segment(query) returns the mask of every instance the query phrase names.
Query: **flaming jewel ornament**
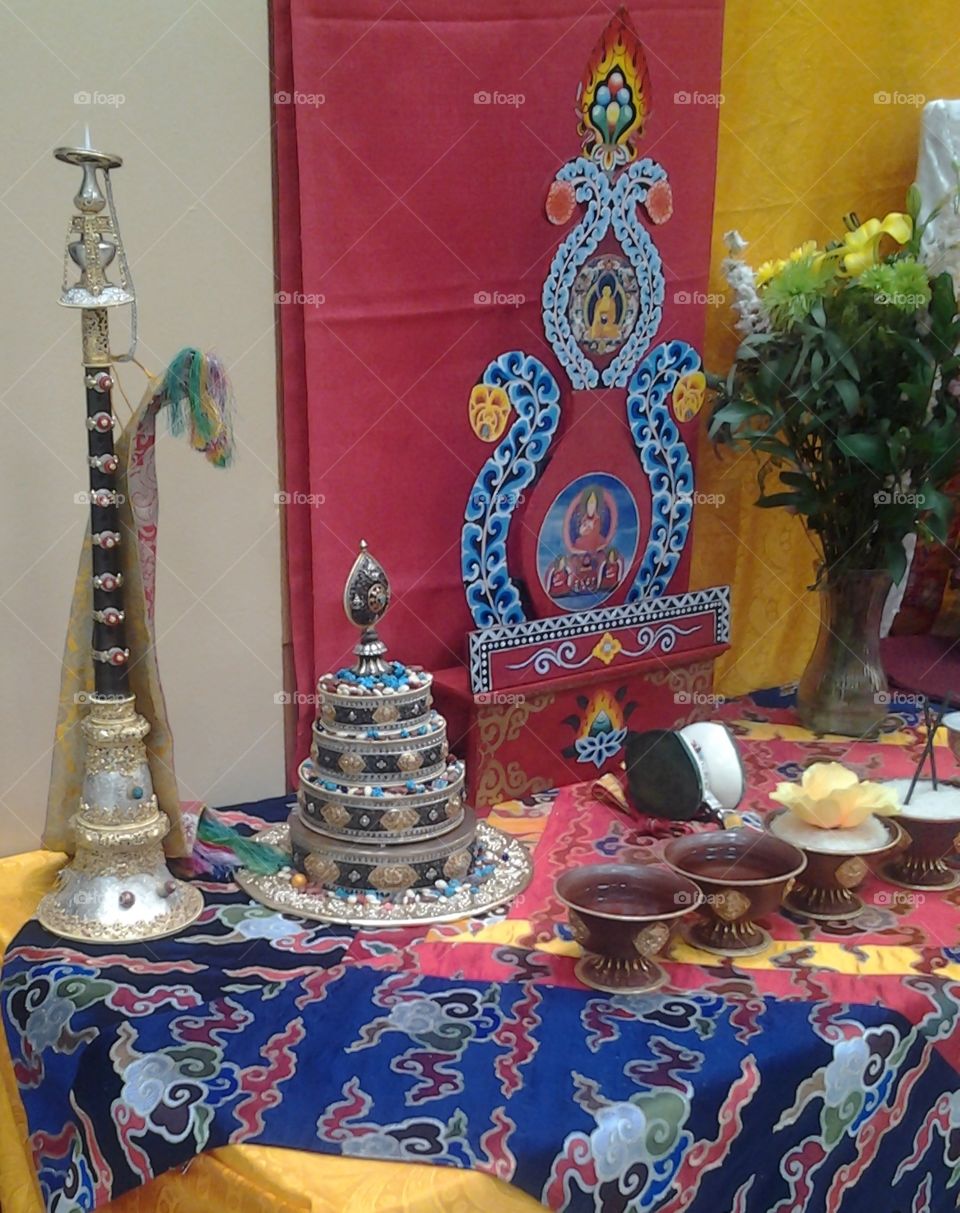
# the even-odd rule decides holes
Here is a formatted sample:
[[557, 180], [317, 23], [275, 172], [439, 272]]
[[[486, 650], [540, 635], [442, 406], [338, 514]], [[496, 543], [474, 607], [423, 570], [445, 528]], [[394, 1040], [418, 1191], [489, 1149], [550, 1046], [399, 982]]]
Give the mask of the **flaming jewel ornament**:
[[610, 172], [634, 160], [636, 156], [636, 144], [642, 135], [650, 107], [650, 89], [646, 61], [640, 40], [626, 9], [620, 8], [610, 21], [591, 57], [577, 91], [579, 126], [585, 154]]
[[[83, 170], [67, 243], [61, 305], [80, 309], [91, 510], [92, 652], [95, 691], [89, 698], [89, 712], [80, 725], [87, 747], [79, 809], [72, 822], [76, 845], [75, 859], [61, 871], [58, 887], [42, 899], [37, 916], [44, 927], [58, 935], [87, 942], [138, 941], [174, 933], [195, 920], [203, 907], [200, 890], [170, 877], [161, 843], [171, 826], [154, 793], [144, 740], [151, 726], [137, 711], [127, 676], [131, 655], [125, 641], [124, 589], [120, 547], [128, 538], [121, 533], [116, 485], [118, 461], [114, 451], [114, 424], [108, 308], [136, 304], [113, 204], [109, 173], [122, 165], [120, 157], [86, 148], [56, 148], [55, 158]], [[120, 285], [108, 281], [106, 269], [117, 257]], [[80, 280], [70, 287], [67, 281], [70, 260], [80, 269]], [[131, 358], [136, 339], [135, 310], [131, 319]]]

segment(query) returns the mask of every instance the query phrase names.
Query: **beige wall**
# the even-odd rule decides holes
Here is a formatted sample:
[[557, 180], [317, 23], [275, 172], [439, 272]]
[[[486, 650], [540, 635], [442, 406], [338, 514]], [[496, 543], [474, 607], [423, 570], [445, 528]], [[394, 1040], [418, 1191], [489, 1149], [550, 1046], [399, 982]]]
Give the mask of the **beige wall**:
[[[34, 848], [42, 828], [64, 629], [86, 511], [72, 499], [87, 484], [78, 314], [57, 306], [64, 235], [79, 174], [51, 157], [53, 146], [77, 142], [89, 121], [95, 146], [120, 154], [126, 163], [114, 175], [115, 198], [140, 302], [141, 362], [157, 372], [183, 343], [218, 351], [234, 375], [240, 457], [229, 472], [216, 471], [182, 441], [163, 433], [159, 458], [161, 510], [158, 616], [159, 657], [173, 726], [182, 796], [220, 805], [283, 792], [283, 722], [273, 696], [282, 689], [273, 294], [268, 33], [264, 0], [6, 0], [0, 7], [0, 57], [4, 118], [0, 135], [0, 222], [5, 292], [0, 395], [2, 549], [0, 553], [0, 854]], [[121, 382], [131, 399], [141, 396], [143, 376], [133, 367], [121, 369]], [[125, 347], [125, 333], [116, 324], [114, 349]]]

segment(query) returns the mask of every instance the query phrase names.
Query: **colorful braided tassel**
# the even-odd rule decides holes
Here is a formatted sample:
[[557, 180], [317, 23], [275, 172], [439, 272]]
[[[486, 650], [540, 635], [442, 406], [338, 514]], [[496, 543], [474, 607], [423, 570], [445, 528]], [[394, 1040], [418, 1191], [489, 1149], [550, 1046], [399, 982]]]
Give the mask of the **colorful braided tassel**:
[[[171, 361], [158, 386], [157, 395], [167, 408], [171, 433], [176, 436], [186, 433], [193, 448], [203, 452], [210, 463], [218, 467], [228, 467], [233, 460], [232, 393], [230, 382], [220, 358], [193, 347], [184, 347]], [[179, 867], [190, 875], [229, 879], [236, 868], [243, 867], [258, 874], [273, 874], [290, 863], [289, 856], [276, 847], [256, 841], [218, 819], [208, 807], [201, 814], [191, 857], [179, 862]]]
[[214, 466], [225, 467], [231, 463], [234, 453], [232, 418], [232, 391], [229, 379], [219, 357], [186, 346], [173, 359], [164, 374], [160, 392], [166, 398], [171, 431], [176, 437], [189, 430], [189, 439], [193, 448], [202, 451]]
[[176, 861], [178, 871], [187, 876], [206, 876], [221, 880], [230, 879], [235, 869], [241, 867], [259, 875], [274, 874], [292, 862], [289, 855], [271, 844], [263, 843], [243, 834], [235, 827], [227, 825], [208, 808], [204, 808], [197, 825], [197, 831], [192, 852], [189, 858]]

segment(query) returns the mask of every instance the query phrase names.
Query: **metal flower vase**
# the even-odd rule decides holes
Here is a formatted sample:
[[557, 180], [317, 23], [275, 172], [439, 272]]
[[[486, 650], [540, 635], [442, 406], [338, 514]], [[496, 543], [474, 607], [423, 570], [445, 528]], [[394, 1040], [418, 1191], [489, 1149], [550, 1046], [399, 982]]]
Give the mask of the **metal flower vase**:
[[827, 577], [820, 589], [820, 626], [815, 648], [799, 683], [796, 705], [800, 722], [813, 732], [862, 737], [876, 732], [887, 714], [887, 684], [880, 653], [880, 623], [883, 606], [891, 585], [889, 572], [872, 571], [850, 571]]

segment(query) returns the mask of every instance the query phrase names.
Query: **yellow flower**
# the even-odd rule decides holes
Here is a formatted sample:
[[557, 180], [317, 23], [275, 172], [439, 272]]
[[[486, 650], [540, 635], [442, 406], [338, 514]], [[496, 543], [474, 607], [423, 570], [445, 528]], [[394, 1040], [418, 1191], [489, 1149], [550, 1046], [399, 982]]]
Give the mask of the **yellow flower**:
[[678, 421], [685, 422], [697, 415], [702, 407], [707, 386], [705, 374], [701, 371], [694, 371], [685, 375], [677, 382], [672, 395], [673, 411]]
[[881, 221], [875, 218], [869, 220], [854, 230], [845, 234], [843, 246], [839, 251], [840, 266], [843, 273], [854, 277], [879, 261], [878, 249], [883, 236], [888, 235], [899, 245], [907, 244], [913, 234], [913, 221], [908, 214], [894, 212], [889, 214]]
[[759, 266], [755, 275], [755, 285], [759, 288], [765, 285], [782, 270], [786, 263], [785, 259], [767, 260]]
[[788, 255], [787, 260], [791, 262], [796, 262], [807, 257], [810, 257], [817, 252], [817, 243], [813, 240], [807, 240], [792, 250]]
[[770, 798], [783, 805], [798, 817], [809, 824], [827, 829], [850, 828], [860, 825], [872, 814], [886, 816], [899, 813], [900, 807], [895, 795], [890, 789], [871, 782], [860, 782], [855, 773], [837, 762], [814, 763], [804, 771], [800, 783], [780, 782]]

